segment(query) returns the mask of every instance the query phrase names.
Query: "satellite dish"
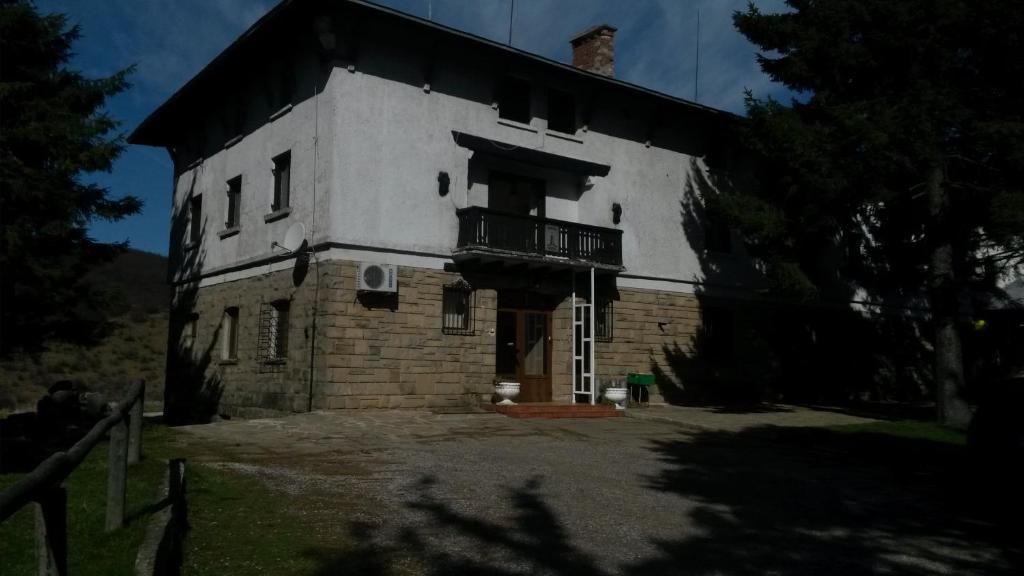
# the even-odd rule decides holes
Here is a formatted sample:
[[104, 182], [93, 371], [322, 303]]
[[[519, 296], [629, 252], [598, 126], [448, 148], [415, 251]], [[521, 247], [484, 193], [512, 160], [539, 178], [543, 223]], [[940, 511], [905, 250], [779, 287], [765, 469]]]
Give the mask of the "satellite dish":
[[289, 252], [295, 252], [300, 249], [305, 241], [306, 231], [304, 224], [300, 222], [296, 222], [289, 227], [282, 242], [276, 244], [280, 247]]

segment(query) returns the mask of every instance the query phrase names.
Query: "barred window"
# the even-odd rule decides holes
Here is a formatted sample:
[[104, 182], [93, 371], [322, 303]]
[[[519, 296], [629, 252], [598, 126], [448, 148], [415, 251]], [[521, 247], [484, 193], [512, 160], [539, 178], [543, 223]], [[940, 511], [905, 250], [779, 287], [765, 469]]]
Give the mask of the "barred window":
[[705, 358], [709, 361], [715, 363], [721, 363], [731, 361], [733, 356], [734, 340], [734, 329], [735, 319], [731, 309], [714, 306], [706, 306], [702, 313], [702, 351]]
[[282, 300], [262, 305], [260, 319], [259, 342], [259, 360], [264, 361], [284, 360], [287, 355], [289, 319], [289, 302]]
[[471, 285], [461, 280], [443, 288], [442, 332], [446, 334], [454, 334], [471, 335], [474, 329], [473, 324], [473, 291]]
[[598, 341], [603, 342], [611, 342], [613, 337], [613, 300], [610, 298], [598, 298], [596, 302], [595, 329], [595, 335]]

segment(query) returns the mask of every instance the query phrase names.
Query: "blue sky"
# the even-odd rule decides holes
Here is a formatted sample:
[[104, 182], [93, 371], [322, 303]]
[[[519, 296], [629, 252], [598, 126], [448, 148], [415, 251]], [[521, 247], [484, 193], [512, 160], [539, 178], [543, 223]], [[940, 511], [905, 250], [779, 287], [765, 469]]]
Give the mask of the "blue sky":
[[[731, 13], [746, 8], [746, 0], [516, 0], [512, 44], [519, 48], [564, 62], [571, 60], [568, 38], [589, 26], [605, 22], [616, 27], [616, 72], [617, 78], [682, 98], [693, 99], [698, 9], [701, 23], [699, 103], [742, 114], [745, 88], [760, 96], [786, 97], [787, 92], [762, 74], [755, 61], [756, 49], [732, 28]], [[276, 3], [278, 0], [36, 0], [40, 12], [61, 12], [83, 28], [72, 65], [92, 78], [107, 75], [136, 63], [132, 89], [107, 102], [110, 113], [122, 121], [126, 134]], [[92, 237], [104, 242], [128, 240], [134, 248], [167, 254], [170, 214], [171, 163], [164, 149], [130, 145], [110, 173], [87, 176], [109, 188], [114, 196], [132, 194], [144, 199], [143, 213], [116, 223], [96, 222], [91, 228]], [[510, 0], [381, 0], [377, 2], [421, 17], [428, 17], [428, 4], [434, 21], [497, 41], [506, 41]], [[759, 0], [755, 3], [765, 11], [782, 10], [782, 0]]]

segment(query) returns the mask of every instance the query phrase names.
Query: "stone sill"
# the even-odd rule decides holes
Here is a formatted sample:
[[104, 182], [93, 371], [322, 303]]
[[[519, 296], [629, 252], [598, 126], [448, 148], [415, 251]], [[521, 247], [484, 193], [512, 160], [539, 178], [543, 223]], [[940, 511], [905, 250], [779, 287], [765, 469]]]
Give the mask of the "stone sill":
[[218, 236], [221, 240], [237, 235], [240, 231], [240, 227], [236, 226], [218, 232]]
[[263, 361], [263, 365], [283, 365], [287, 363], [287, 359], [283, 358], [273, 359]]
[[269, 223], [287, 217], [291, 212], [291, 207], [283, 207], [264, 216], [264, 222]]
[[223, 146], [224, 149], [227, 149], [233, 146], [239, 142], [244, 138], [243, 134], [238, 134], [225, 142]]
[[538, 129], [528, 124], [512, 120], [501, 118], [497, 119], [498, 124], [514, 128], [525, 131], [534, 133], [538, 133]]
[[219, 365], [224, 366], [230, 366], [237, 365], [239, 362], [237, 358], [233, 358], [231, 359], [224, 359], [219, 361]]
[[572, 134], [557, 131], [553, 130], [547, 130], [545, 135], [559, 139], [582, 144], [583, 142], [582, 138], [580, 138]]
[[284, 106], [280, 109], [269, 116], [269, 121], [273, 122], [274, 121], [285, 115], [292, 110], [293, 104], [289, 103]]

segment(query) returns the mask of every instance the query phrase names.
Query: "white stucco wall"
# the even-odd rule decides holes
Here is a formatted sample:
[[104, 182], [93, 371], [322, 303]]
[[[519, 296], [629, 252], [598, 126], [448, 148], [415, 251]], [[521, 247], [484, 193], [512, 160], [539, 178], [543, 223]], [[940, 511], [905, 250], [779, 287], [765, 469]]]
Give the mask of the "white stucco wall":
[[[541, 72], [532, 76], [534, 117], [529, 127], [501, 121], [491, 104], [498, 75], [486, 60], [440, 56], [432, 67], [430, 91], [423, 89], [423, 60], [404, 39], [382, 30], [369, 31], [353, 72], [341, 65], [319, 71], [315, 56], [300, 57], [295, 71], [299, 85], [311, 86], [320, 73], [324, 88], [316, 99], [302, 91], [292, 110], [271, 122], [264, 122], [231, 147], [217, 151], [199, 165], [180, 172], [176, 181], [174, 212], [178, 214], [193, 189], [203, 194], [204, 240], [198, 251], [205, 271], [215, 271], [271, 255], [271, 242], [281, 239], [292, 222], [304, 222], [313, 242], [332, 241], [347, 253], [365, 251], [365, 259], [406, 265], [410, 258], [427, 258], [438, 268], [448, 259], [457, 242], [457, 208], [487, 204], [487, 172], [493, 168], [543, 179], [547, 183], [546, 217], [622, 229], [625, 272], [621, 284], [654, 287], [651, 283], [668, 282], [663, 288], [688, 291], [704, 278], [699, 259], [684, 231], [682, 214], [684, 195], [696, 155], [679, 152], [678, 136], [663, 130], [649, 147], [644, 142], [650, 115], [620, 91], [597, 99], [589, 127], [570, 139], [547, 132], [544, 111], [547, 86], [575, 92], [582, 103], [587, 88], [566, 75]], [[612, 166], [606, 177], [591, 177], [588, 186], [578, 174], [479, 155], [459, 145], [451, 135], [453, 130], [554, 154]], [[292, 151], [291, 215], [274, 222], [263, 222], [270, 208], [273, 179], [271, 158], [287, 149]], [[244, 179], [240, 234], [222, 239], [216, 233], [224, 229], [226, 180], [241, 174]], [[439, 196], [437, 177], [442, 170], [450, 175], [450, 193]], [[612, 223], [612, 203], [623, 206], [621, 224]], [[182, 238], [172, 238], [172, 250], [182, 245]], [[531, 78], [531, 68], [516, 72]], [[212, 127], [207, 138], [218, 138]], [[701, 142], [687, 146], [699, 151]], [[317, 199], [313, 207], [314, 180]], [[254, 86], [251, 99], [259, 97]]]

